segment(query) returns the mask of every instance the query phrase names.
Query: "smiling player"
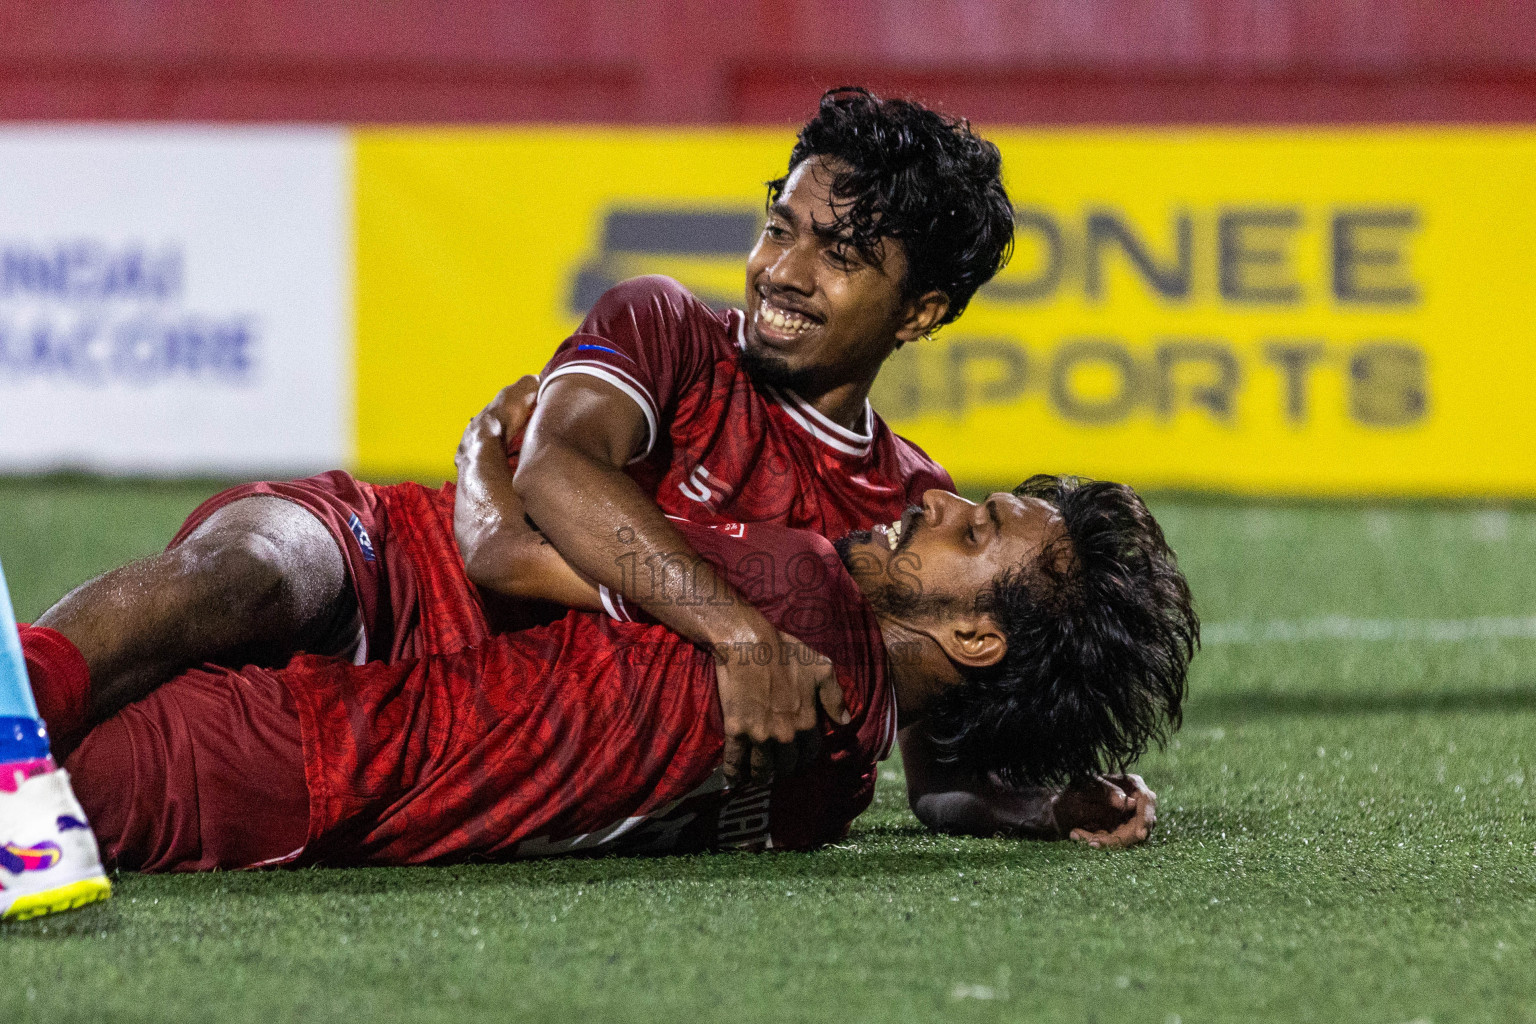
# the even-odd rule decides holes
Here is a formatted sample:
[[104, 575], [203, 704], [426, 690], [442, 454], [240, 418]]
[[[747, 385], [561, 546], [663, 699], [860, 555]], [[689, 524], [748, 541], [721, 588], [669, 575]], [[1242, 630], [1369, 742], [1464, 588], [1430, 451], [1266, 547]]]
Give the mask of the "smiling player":
[[[651, 561], [698, 560], [664, 514], [700, 521], [776, 522], [835, 537], [894, 518], [929, 488], [953, 489], [952, 480], [918, 448], [890, 431], [869, 406], [868, 393], [882, 364], [895, 350], [958, 318], [977, 289], [1004, 265], [1012, 242], [1012, 210], [1000, 179], [999, 151], [965, 125], [908, 102], [879, 100], [860, 90], [833, 90], [796, 141], [787, 175], [769, 184], [766, 225], [747, 262], [745, 311], [716, 312], [668, 279], [643, 277], [609, 291], [545, 368], [539, 401], [523, 445], [514, 485], [529, 514], [572, 566], [607, 591], [639, 604], [676, 632], [708, 647], [794, 644], [745, 601], [716, 606], [656, 605], [626, 590], [626, 566]], [[750, 740], [753, 774], [762, 779], [796, 736], [815, 729], [818, 697], [835, 718], [840, 710], [813, 670], [793, 658], [765, 666], [737, 661], [722, 666], [719, 679], [730, 772], [743, 775]], [[464, 549], [474, 577], [486, 584], [498, 574], [479, 565], [472, 543]], [[702, 564], [710, 589], [724, 585]]]

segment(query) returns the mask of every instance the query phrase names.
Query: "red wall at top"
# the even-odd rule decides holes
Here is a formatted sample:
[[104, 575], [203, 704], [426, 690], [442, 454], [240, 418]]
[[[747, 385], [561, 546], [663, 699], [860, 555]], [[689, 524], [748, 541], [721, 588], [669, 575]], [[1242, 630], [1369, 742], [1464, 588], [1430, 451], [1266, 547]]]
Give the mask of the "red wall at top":
[[1536, 2], [1517, 0], [896, 0], [707, 0], [518, 2], [391, 0], [37, 0], [0, 6], [0, 119], [411, 122], [565, 121], [699, 124], [802, 121], [826, 86], [858, 81], [892, 93], [909, 93], [986, 123], [1536, 121]]

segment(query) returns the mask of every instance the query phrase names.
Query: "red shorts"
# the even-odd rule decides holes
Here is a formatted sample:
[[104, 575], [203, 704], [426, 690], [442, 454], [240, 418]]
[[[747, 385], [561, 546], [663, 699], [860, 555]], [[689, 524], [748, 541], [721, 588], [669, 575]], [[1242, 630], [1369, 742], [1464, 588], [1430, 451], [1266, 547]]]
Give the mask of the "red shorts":
[[217, 511], [236, 501], [253, 496], [272, 496], [291, 501], [310, 512], [326, 527], [343, 554], [365, 634], [353, 660], [356, 664], [449, 653], [481, 643], [493, 634], [551, 621], [564, 611], [497, 599], [489, 610], [481, 593], [468, 581], [453, 532], [453, 488], [433, 490], [414, 483], [378, 486], [359, 481], [343, 471], [334, 471], [290, 482], [262, 482], [240, 485], [213, 496], [192, 512], [169, 546], [177, 546]]
[[389, 540], [388, 521], [374, 486], [341, 471], [333, 471], [298, 480], [281, 482], [258, 482], [239, 485], [214, 495], [194, 509], [167, 547], [177, 547], [217, 511], [239, 500], [257, 496], [278, 497], [303, 507], [324, 525], [342, 552], [362, 620], [363, 634], [354, 662], [389, 658], [395, 634], [389, 575], [383, 552]]
[[303, 852], [309, 833], [309, 804], [299, 718], [287, 689], [271, 672], [204, 669], [180, 675], [93, 729], [64, 762], [109, 866], [142, 871], [190, 871], [257, 867], [290, 862]]

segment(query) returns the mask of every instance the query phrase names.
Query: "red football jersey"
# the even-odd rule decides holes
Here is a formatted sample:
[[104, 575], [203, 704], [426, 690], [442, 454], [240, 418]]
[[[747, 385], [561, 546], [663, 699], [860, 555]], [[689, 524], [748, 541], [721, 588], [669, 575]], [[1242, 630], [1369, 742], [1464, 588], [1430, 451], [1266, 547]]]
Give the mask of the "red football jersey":
[[[854, 433], [834, 424], [792, 393], [756, 388], [740, 362], [746, 316], [739, 311], [715, 312], [671, 279], [652, 276], [621, 283], [601, 297], [577, 332], [560, 346], [544, 372], [543, 384], [566, 374], [584, 373], [612, 383], [640, 405], [651, 433], [646, 452], [628, 470], [666, 513], [694, 522], [725, 521], [778, 524], [812, 531], [831, 540], [897, 518], [931, 488], [954, 490], [949, 475], [916, 446], [893, 433], [866, 403], [863, 431]], [[432, 492], [414, 483], [372, 488], [390, 520], [382, 534], [389, 592], [373, 603], [388, 607], [393, 623], [391, 643], [370, 642], [371, 658], [422, 657], [481, 643], [487, 636], [523, 625], [519, 609], [499, 608], [486, 615], [485, 598], [467, 580], [452, 531], [453, 485]]]
[[638, 404], [649, 428], [648, 448], [629, 470], [665, 512], [692, 521], [774, 522], [835, 538], [894, 519], [930, 489], [954, 490], [950, 476], [915, 445], [893, 433], [866, 403], [861, 428], [854, 432], [834, 423], [792, 392], [754, 386], [741, 361], [747, 317], [739, 310], [714, 311], [670, 278], [651, 276], [626, 281], [603, 294], [576, 333], [559, 347], [542, 374], [541, 390], [567, 374], [586, 374], [609, 382]]
[[833, 660], [853, 722], [838, 728], [824, 722], [822, 751], [810, 768], [769, 788], [724, 789], [720, 772], [723, 738], [713, 658], [661, 626], [614, 620], [598, 613], [571, 612], [554, 624], [498, 636], [477, 647], [425, 659], [351, 666], [305, 656], [279, 672], [299, 711], [311, 805], [306, 862], [410, 864], [472, 857], [520, 857], [572, 852], [687, 852], [721, 848], [809, 848], [839, 839], [872, 799], [876, 762], [888, 754], [896, 729], [896, 706], [878, 623], [829, 543], [815, 534], [769, 524], [700, 526], [679, 523], [688, 540], [773, 622]]

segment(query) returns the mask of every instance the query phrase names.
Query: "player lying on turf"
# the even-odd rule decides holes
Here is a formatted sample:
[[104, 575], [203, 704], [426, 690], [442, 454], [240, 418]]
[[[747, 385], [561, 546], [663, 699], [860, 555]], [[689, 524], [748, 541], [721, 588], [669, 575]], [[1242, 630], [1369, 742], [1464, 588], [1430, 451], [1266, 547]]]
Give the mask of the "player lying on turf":
[[[1146, 840], [1156, 819], [1156, 797], [1137, 775], [1081, 777], [1070, 793], [1044, 786], [1018, 789], [988, 776], [955, 771], [942, 755], [943, 748], [920, 723], [904, 728], [899, 734], [912, 809], [923, 821], [939, 831], [986, 835], [1017, 830], [1020, 822], [1055, 822], [1062, 834], [1094, 846], [1127, 846]], [[509, 598], [550, 600], [569, 607], [606, 611], [616, 618], [629, 620], [629, 604], [618, 594], [580, 577], [519, 511], [521, 507], [504, 441], [520, 432], [534, 406], [538, 381], [528, 377], [505, 390], [496, 408], [481, 413], [466, 428], [456, 460], [459, 470], [456, 515], [462, 546], [506, 568], [502, 577], [491, 581]], [[632, 575], [643, 565], [677, 565], [665, 559], [642, 564], [636, 556], [623, 556]], [[477, 510], [487, 507], [512, 510], [506, 517], [480, 515]], [[912, 553], [905, 551], [895, 567], [909, 569]], [[889, 538], [888, 523], [875, 528]], [[653, 589], [648, 588], [649, 605], [656, 606]], [[540, 582], [531, 590], [529, 580]]]
[[[746, 266], [746, 311], [715, 312], [667, 278], [642, 278], [606, 294], [547, 365], [538, 413], [521, 451], [516, 488], [552, 543], [587, 577], [645, 608], [644, 594], [625, 594], [621, 558], [690, 560], [710, 586], [724, 587], [665, 517], [781, 523], [833, 538], [895, 518], [931, 488], [954, 489], [944, 470], [887, 428], [865, 400], [878, 369], [892, 351], [953, 320], [1006, 259], [1014, 231], [998, 151], [964, 124], [912, 104], [845, 89], [829, 94], [794, 146], [786, 176], [770, 185], [767, 222]], [[378, 488], [336, 472], [304, 481], [249, 485], [217, 495], [193, 514], [168, 551], [86, 584], [38, 619], [79, 651], [72, 670], [86, 680], [87, 713], [97, 720], [186, 668], [202, 664], [280, 666], [299, 650], [370, 662], [449, 653], [520, 622], [474, 584], [495, 588], [509, 573], [478, 541], [508, 514], [491, 499], [472, 509], [490, 529], [453, 532], [454, 489], [431, 491], [414, 484]], [[812, 658], [731, 664], [719, 672], [729, 772], [743, 773], [747, 740], [756, 740], [758, 773], [771, 768], [776, 744], [815, 727], [818, 698], [839, 718], [838, 689]], [[658, 619], [701, 645], [792, 643], [747, 601], [648, 607]]]
[[[831, 544], [814, 534], [770, 524], [673, 524], [733, 588], [701, 594], [688, 567], [659, 565], [640, 586], [655, 603], [749, 598], [769, 620], [830, 660], [850, 716], [846, 725], [823, 719], [809, 767], [763, 786], [725, 787], [716, 662], [781, 655], [788, 648], [704, 650], [664, 626], [582, 611], [451, 654], [358, 666], [302, 655], [285, 668], [199, 669], [177, 677], [90, 730], [65, 762], [110, 863], [141, 870], [194, 870], [284, 863], [403, 864], [586, 851], [646, 853], [765, 848], [806, 849], [837, 840], [871, 800], [876, 766], [900, 730], [923, 725], [948, 772], [1020, 787], [1123, 768], [1178, 720], [1186, 670], [1199, 633], [1187, 586], [1151, 514], [1126, 486], [1040, 477], [978, 505], [936, 489], [897, 522]], [[524, 597], [567, 593], [581, 583], [559, 559], [533, 555], [520, 578]], [[1062, 829], [1050, 814], [1013, 815], [1005, 801], [988, 807], [984, 831], [1055, 837]], [[965, 820], [975, 808], [927, 805], [917, 796], [919, 818], [944, 828]], [[55, 735], [75, 735], [79, 722], [49, 721]], [[43, 698], [50, 672], [38, 674], [40, 705], [70, 704]]]

